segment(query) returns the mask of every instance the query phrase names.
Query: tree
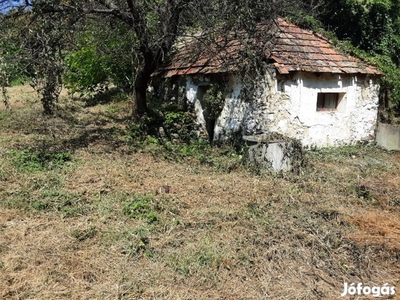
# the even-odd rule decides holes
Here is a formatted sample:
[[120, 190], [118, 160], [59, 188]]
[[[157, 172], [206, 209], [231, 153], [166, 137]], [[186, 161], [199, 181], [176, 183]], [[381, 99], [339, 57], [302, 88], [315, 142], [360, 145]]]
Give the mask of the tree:
[[[110, 17], [100, 19], [94, 18], [84, 22], [81, 29], [74, 34], [74, 38], [73, 47], [69, 50], [65, 60], [64, 83], [67, 88], [72, 92], [78, 92], [82, 94], [95, 94], [104, 91], [111, 83], [123, 91], [128, 94], [132, 95], [135, 71], [138, 63], [136, 39], [130, 27], [123, 23]], [[106, 22], [107, 26], [103, 26]]]
[[[2, 99], [7, 108], [8, 106], [8, 100], [7, 87], [11, 84], [17, 81], [23, 77], [23, 64], [19, 59], [21, 51], [17, 38], [15, 40], [16, 32], [15, 28], [6, 26], [0, 32], [0, 85], [2, 92]], [[0, 14], [0, 22], [5, 23], [5, 21]]]
[[[64, 51], [69, 43], [71, 31], [69, 29], [73, 20], [69, 19], [62, 11], [55, 10], [44, 1], [36, 1], [34, 6], [28, 1], [21, 2], [15, 1], [1, 1], [2, 7], [1, 11], [11, 8], [1, 19], [1, 25], [2, 33], [9, 33], [11, 37], [5, 40], [9, 43], [13, 42], [18, 48], [12, 61], [20, 67], [13, 69], [14, 73], [30, 78], [32, 87], [37, 91], [41, 98], [45, 114], [52, 114], [54, 111], [54, 105], [57, 100], [62, 87], [63, 60], [65, 55]], [[50, 11], [52, 14], [52, 18], [57, 19], [57, 23], [46, 16]], [[5, 48], [2, 49], [4, 53]]]
[[[384, 76], [381, 81], [381, 96], [389, 100], [394, 104], [394, 108], [400, 113], [400, 17], [399, 13], [400, 9], [400, 0], [326, 0], [326, 11], [319, 17], [325, 28], [334, 32], [339, 39], [349, 41], [355, 47], [354, 51], [359, 55], [372, 61], [384, 72]], [[360, 53], [359, 49], [365, 51], [365, 53]]]
[[[49, 63], [53, 65], [44, 64], [41, 74], [47, 74], [48, 78], [47, 85], [59, 84], [59, 72], [62, 68], [60, 63], [63, 53], [63, 41], [67, 38], [69, 30], [78, 24], [80, 20], [100, 16], [109, 16], [125, 23], [131, 28], [137, 42], [136, 54], [138, 61], [134, 83], [134, 105], [132, 111], [133, 118], [138, 119], [147, 112], [146, 92], [152, 75], [164, 62], [169, 56], [178, 36], [197, 31], [218, 32], [222, 34], [233, 31], [248, 30], [250, 34], [258, 22], [289, 14], [300, 16], [299, 12], [305, 11], [304, 7], [315, 6], [316, 0], [303, 1], [299, 0], [222, 0], [87, 0], [83, 1], [73, 0], [55, 0], [51, 1], [39, 0], [10, 1], [0, 0], [3, 10], [14, 7], [7, 15], [10, 18], [28, 14], [32, 22], [28, 25], [30, 31], [43, 34], [40, 39], [41, 43], [24, 44], [27, 49], [31, 49], [32, 58], [38, 59], [37, 53], [46, 49], [44, 53], [50, 58]], [[45, 31], [53, 27], [57, 32]], [[51, 92], [56, 95], [54, 88]], [[45, 98], [49, 95], [42, 94]], [[49, 102], [45, 99], [44, 104]]]

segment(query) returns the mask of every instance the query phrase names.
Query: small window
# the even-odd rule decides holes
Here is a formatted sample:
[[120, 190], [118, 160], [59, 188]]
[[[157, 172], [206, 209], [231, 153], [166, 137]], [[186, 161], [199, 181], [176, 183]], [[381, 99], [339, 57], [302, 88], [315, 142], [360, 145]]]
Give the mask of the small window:
[[317, 104], [317, 111], [336, 111], [339, 103], [339, 93], [318, 93]]

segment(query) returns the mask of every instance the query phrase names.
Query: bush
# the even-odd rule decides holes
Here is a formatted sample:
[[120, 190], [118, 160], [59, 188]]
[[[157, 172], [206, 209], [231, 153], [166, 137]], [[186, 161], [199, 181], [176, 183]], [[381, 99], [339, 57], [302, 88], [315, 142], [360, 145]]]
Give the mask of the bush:
[[195, 117], [192, 113], [181, 111], [170, 111], [165, 113], [165, 119], [163, 123], [164, 127], [166, 130], [169, 137], [174, 136], [178, 137], [179, 141], [188, 142], [193, 139], [197, 138], [196, 133], [198, 127], [195, 122]]

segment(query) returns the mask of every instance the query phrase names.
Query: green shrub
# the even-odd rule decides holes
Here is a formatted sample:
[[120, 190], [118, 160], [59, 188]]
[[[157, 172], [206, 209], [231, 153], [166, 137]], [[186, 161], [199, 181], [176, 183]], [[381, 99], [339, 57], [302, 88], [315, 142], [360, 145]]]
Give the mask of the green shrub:
[[168, 111], [164, 113], [165, 119], [163, 124], [165, 129], [170, 137], [177, 136], [179, 140], [184, 142], [188, 142], [193, 139], [197, 139], [196, 132], [198, 126], [195, 121], [195, 117], [192, 113], [183, 111]]
[[151, 113], [144, 115], [139, 122], [133, 122], [127, 126], [127, 138], [129, 143], [137, 146], [141, 144], [149, 136], [156, 138], [158, 137], [158, 129], [162, 124], [163, 120], [162, 116], [155, 112], [151, 112]]
[[206, 109], [209, 111], [209, 118], [212, 119], [217, 119], [220, 115], [223, 109], [225, 103], [226, 87], [221, 83], [212, 83], [206, 91], [203, 97], [205, 104]]

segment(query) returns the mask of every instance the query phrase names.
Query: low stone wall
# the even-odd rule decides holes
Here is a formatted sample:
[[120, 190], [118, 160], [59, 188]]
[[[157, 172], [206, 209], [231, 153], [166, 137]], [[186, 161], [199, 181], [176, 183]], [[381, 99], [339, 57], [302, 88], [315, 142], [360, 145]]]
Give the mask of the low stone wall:
[[377, 128], [376, 139], [376, 143], [380, 146], [388, 150], [400, 150], [400, 125], [394, 125], [382, 123], [379, 123]]

